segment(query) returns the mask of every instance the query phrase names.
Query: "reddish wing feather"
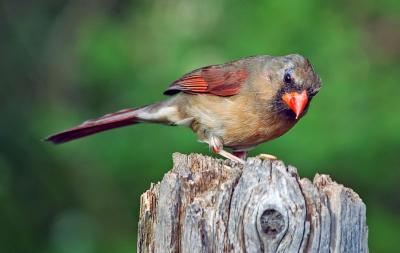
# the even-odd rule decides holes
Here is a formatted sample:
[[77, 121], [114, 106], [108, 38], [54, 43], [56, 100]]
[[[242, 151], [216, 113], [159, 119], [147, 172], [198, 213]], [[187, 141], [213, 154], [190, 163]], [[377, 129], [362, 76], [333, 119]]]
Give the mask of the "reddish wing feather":
[[194, 93], [206, 93], [221, 96], [231, 96], [237, 94], [248, 75], [248, 73], [245, 69], [241, 69], [231, 65], [213, 65], [196, 70], [184, 76], [173, 83], [163, 94], [172, 95], [179, 92]]

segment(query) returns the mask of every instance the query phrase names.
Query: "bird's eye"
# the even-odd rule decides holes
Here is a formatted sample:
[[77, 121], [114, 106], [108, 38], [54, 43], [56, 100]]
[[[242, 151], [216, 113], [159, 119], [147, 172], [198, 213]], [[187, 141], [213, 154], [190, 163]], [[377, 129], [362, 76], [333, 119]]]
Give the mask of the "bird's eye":
[[284, 78], [283, 80], [285, 84], [293, 84], [293, 82], [294, 82], [292, 77], [290, 73], [285, 73]]

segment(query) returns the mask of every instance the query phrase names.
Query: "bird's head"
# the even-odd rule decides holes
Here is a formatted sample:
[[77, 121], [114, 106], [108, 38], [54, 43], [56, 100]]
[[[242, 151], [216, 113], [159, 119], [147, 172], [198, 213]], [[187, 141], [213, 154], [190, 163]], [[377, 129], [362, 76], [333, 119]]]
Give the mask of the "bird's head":
[[273, 95], [271, 103], [272, 110], [288, 117], [291, 119], [297, 120], [305, 114], [312, 99], [318, 92], [321, 87], [321, 80], [315, 72], [309, 60], [302, 56], [297, 54], [284, 56], [267, 58], [264, 65], [264, 72], [266, 76], [268, 84], [273, 88]]

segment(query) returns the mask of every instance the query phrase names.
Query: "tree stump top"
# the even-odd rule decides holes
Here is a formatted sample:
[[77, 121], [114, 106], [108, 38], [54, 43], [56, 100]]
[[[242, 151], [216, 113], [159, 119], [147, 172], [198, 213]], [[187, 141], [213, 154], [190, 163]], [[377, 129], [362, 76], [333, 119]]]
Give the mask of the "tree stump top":
[[141, 197], [141, 204], [138, 237], [138, 252], [291, 252], [368, 252], [367, 241], [368, 229], [366, 223], [366, 207], [358, 195], [353, 191], [331, 180], [330, 176], [317, 174], [312, 182], [305, 178], [300, 178], [295, 167], [286, 165], [280, 160], [261, 160], [257, 158], [249, 158], [244, 166], [230, 161], [225, 161], [196, 154], [186, 155], [175, 153], [173, 157], [174, 165], [172, 170], [166, 173], [162, 181], [152, 185]]

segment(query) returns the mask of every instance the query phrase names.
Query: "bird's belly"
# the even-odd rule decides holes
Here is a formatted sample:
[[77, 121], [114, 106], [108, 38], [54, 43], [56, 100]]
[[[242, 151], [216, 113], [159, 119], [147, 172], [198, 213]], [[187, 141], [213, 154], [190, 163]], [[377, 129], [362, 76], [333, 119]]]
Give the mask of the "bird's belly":
[[273, 120], [269, 121], [261, 121], [257, 123], [251, 124], [243, 124], [243, 123], [239, 126], [233, 125], [227, 126], [222, 137], [225, 146], [236, 149], [247, 149], [276, 138], [282, 135], [292, 128], [294, 124], [294, 122], [281, 121], [277, 120]]
[[194, 132], [196, 132], [200, 141], [207, 142], [211, 135], [216, 136], [222, 139], [224, 146], [236, 149], [244, 149], [249, 148], [278, 137], [287, 132], [295, 123], [295, 121], [290, 121], [277, 115], [273, 115], [270, 111], [262, 111], [252, 104], [255, 102], [246, 97], [236, 96], [227, 98], [223, 98], [212, 96], [206, 96], [198, 95], [187, 101], [186, 111], [187, 117], [194, 118], [193, 122], [190, 126]]

